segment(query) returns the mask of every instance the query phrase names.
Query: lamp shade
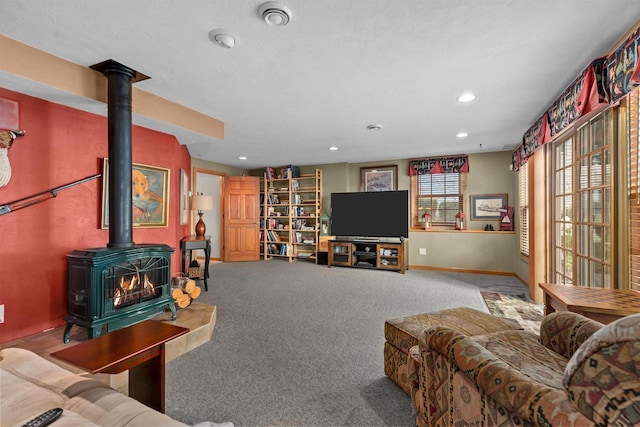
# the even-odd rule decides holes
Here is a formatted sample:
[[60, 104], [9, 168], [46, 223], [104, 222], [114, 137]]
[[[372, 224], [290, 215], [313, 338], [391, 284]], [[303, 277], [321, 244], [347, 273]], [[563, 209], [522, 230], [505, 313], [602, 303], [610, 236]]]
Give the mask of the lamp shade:
[[197, 211], [212, 210], [213, 208], [213, 200], [211, 196], [205, 195], [193, 195], [191, 198], [191, 210], [199, 210]]

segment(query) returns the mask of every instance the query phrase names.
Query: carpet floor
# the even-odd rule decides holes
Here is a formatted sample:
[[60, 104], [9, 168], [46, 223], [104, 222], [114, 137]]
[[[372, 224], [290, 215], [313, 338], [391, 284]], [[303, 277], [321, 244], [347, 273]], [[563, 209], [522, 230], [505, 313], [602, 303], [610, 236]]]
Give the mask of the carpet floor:
[[230, 421], [239, 426], [410, 426], [415, 424], [410, 397], [383, 374], [384, 320], [461, 306], [471, 307], [488, 312], [479, 291], [488, 291], [506, 294], [521, 294], [528, 291], [515, 277], [504, 276], [413, 270], [403, 275], [395, 272], [323, 266], [301, 261], [292, 263], [274, 260], [242, 263], [222, 263], [212, 265], [208, 292], [202, 292], [199, 301], [218, 306], [218, 319], [211, 341], [168, 363], [166, 375], [166, 413], [172, 417], [189, 424], [205, 421], [219, 422]]

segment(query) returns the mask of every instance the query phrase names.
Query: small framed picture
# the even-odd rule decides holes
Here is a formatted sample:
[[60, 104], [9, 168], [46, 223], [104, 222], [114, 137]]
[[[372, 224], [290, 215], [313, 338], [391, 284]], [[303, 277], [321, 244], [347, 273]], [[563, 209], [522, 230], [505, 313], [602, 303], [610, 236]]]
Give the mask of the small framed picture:
[[470, 195], [471, 213], [471, 220], [485, 221], [486, 220], [500, 220], [500, 209], [507, 206], [508, 202], [508, 194], [490, 194], [488, 195]]
[[180, 171], [180, 225], [188, 224], [189, 220], [189, 194], [188, 196], [189, 188], [189, 177], [186, 171], [181, 168]]
[[387, 165], [389, 166], [367, 167], [360, 168], [361, 174], [361, 191], [367, 192], [386, 191], [393, 191], [397, 190], [397, 165]]

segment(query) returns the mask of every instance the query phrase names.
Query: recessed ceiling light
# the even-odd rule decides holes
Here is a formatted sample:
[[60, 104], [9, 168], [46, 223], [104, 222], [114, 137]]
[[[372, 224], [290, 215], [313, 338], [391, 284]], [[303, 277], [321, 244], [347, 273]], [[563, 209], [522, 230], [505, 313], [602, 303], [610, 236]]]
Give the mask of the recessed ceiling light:
[[464, 138], [468, 136], [468, 133], [464, 132], [460, 132], [455, 136], [458, 138]]
[[476, 97], [474, 94], [470, 93], [465, 93], [461, 95], [457, 98], [457, 100], [458, 102], [465, 103], [473, 101]]
[[230, 49], [234, 47], [238, 39], [236, 35], [227, 30], [223, 29], [213, 29], [208, 34], [209, 39], [214, 43], [219, 46], [228, 49]]
[[269, 1], [260, 6], [259, 10], [259, 14], [264, 21], [269, 25], [276, 26], [285, 26], [291, 21], [292, 17], [292, 13], [290, 9], [286, 6], [278, 2], [274, 1]]
[[332, 151], [337, 151], [338, 149], [338, 147], [334, 146], [329, 147], [329, 150]]
[[376, 124], [371, 124], [367, 126], [367, 129], [373, 131], [378, 131], [382, 129], [382, 125]]
[[239, 160], [247, 160], [247, 157], [245, 156], [241, 156], [240, 155]]

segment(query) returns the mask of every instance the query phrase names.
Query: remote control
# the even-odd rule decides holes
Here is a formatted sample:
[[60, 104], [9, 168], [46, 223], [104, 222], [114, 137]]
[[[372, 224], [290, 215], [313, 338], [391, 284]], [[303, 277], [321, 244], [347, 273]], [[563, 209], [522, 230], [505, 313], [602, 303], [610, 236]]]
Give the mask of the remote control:
[[55, 408], [49, 410], [34, 418], [21, 427], [42, 427], [46, 426], [50, 424], [58, 418], [62, 413], [63, 409], [59, 408]]

